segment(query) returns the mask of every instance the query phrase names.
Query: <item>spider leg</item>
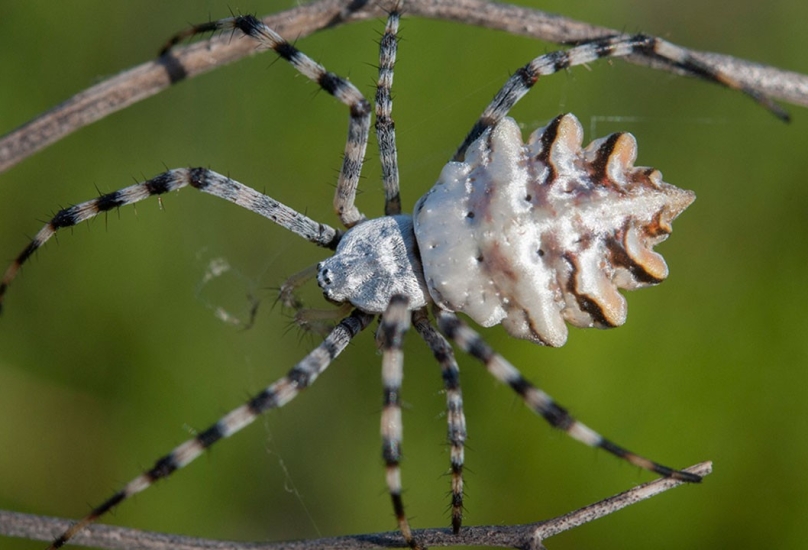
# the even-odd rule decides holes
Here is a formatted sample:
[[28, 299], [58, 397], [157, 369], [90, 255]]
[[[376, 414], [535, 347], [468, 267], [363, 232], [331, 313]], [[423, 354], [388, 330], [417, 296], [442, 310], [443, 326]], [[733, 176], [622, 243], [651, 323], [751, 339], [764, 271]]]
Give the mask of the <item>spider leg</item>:
[[228, 18], [195, 26], [177, 35], [170, 40], [161, 52], [165, 53], [172, 45], [182, 39], [200, 33], [219, 30], [237, 30], [254, 39], [263, 47], [274, 50], [279, 56], [287, 61], [298, 71], [348, 107], [350, 111], [350, 120], [342, 167], [339, 176], [334, 199], [334, 207], [342, 222], [346, 227], [350, 227], [366, 218], [354, 205], [358, 183], [368, 140], [371, 106], [358, 89], [346, 79], [328, 71], [255, 17], [248, 15]]
[[386, 481], [400, 531], [408, 546], [413, 549], [422, 548], [413, 537], [405, 512], [401, 494], [402, 490], [400, 471], [401, 447], [403, 434], [400, 397], [403, 374], [403, 353], [401, 349], [404, 335], [410, 325], [407, 296], [402, 295], [394, 295], [382, 317], [376, 337], [383, 354], [382, 366], [383, 406], [381, 421], [382, 454], [386, 467]]
[[682, 69], [694, 76], [744, 93], [786, 123], [789, 119], [788, 113], [768, 97], [729, 76], [718, 68], [705, 63], [694, 57], [681, 47], [656, 37], [639, 34], [631, 36], [620, 35], [595, 39], [567, 50], [553, 52], [536, 58], [518, 70], [506, 82], [486, 108], [455, 154], [452, 160], [458, 161], [463, 159], [468, 146], [488, 128], [499, 122], [520, 99], [530, 90], [540, 77], [550, 75], [573, 66], [589, 63], [602, 58], [638, 55], [657, 60]]
[[425, 308], [413, 313], [413, 326], [430, 348], [441, 367], [447, 402], [447, 417], [448, 431], [447, 438], [450, 445], [451, 480], [451, 507], [452, 527], [454, 534], [458, 533], [462, 524], [463, 514], [463, 484], [464, 444], [467, 436], [462, 394], [459, 377], [459, 369], [450, 344], [430, 323]]
[[165, 55], [175, 46], [184, 40], [192, 38], [197, 35], [210, 32], [212, 33], [220, 29], [219, 25], [219, 21], [209, 21], [204, 23], [194, 25], [180, 31], [171, 37], [159, 50], [158, 57], [161, 57]]
[[375, 102], [376, 121], [375, 126], [381, 161], [383, 183], [385, 191], [385, 215], [396, 215], [401, 213], [401, 205], [395, 134], [395, 125], [391, 116], [392, 108], [391, 88], [393, 83], [394, 69], [397, 50], [397, 35], [400, 18], [399, 6], [397, 4], [389, 14], [386, 26], [380, 42], [380, 51], [379, 74]]
[[319, 335], [324, 336], [331, 330], [333, 323], [352, 310], [353, 306], [349, 302], [345, 302], [335, 309], [300, 308], [294, 315], [294, 324], [304, 332], [312, 332]]
[[320, 246], [335, 249], [341, 234], [332, 227], [317, 222], [283, 204], [236, 181], [204, 168], [184, 168], [171, 170], [148, 180], [59, 211], [37, 234], [6, 270], [0, 282], [0, 310], [5, 293], [21, 267], [31, 255], [53, 236], [58, 230], [76, 225], [101, 213], [188, 186], [229, 201], [267, 218], [294, 233]]
[[591, 447], [598, 447], [638, 467], [678, 480], [695, 483], [701, 481], [701, 476], [667, 467], [640, 456], [613, 443], [572, 417], [567, 410], [555, 403], [551, 397], [528, 381], [516, 368], [495, 351], [473, 330], [452, 313], [436, 308], [435, 314], [440, 330], [464, 351], [484, 363], [488, 371], [499, 381], [510, 386], [535, 413], [543, 417], [551, 426], [561, 429], [573, 438]]
[[84, 518], [73, 525], [52, 543], [48, 550], [60, 548], [82, 529], [130, 497], [146, 489], [159, 480], [186, 466], [219, 440], [229, 437], [251, 423], [261, 414], [271, 409], [282, 407], [315, 381], [315, 380], [344, 349], [355, 336], [370, 324], [374, 316], [354, 309], [351, 315], [343, 319], [331, 332], [322, 343], [299, 362], [284, 376], [253, 397], [245, 404], [231, 411], [210, 427], [177, 447], [168, 454], [156, 461], [153, 467], [132, 480], [126, 486], [93, 510]]

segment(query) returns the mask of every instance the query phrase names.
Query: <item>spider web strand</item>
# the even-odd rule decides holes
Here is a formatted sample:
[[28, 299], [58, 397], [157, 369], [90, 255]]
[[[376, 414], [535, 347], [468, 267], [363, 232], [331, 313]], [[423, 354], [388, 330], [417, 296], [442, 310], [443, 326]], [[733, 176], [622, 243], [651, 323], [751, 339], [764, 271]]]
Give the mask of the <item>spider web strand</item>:
[[693, 57], [685, 49], [658, 38], [639, 34], [632, 36], [614, 36], [595, 39], [564, 51], [556, 51], [536, 58], [515, 72], [506, 82], [486, 108], [454, 155], [452, 160], [458, 161], [463, 160], [467, 147], [488, 128], [497, 124], [521, 98], [529, 92], [541, 76], [547, 76], [571, 67], [588, 63], [604, 58], [638, 55], [681, 69], [694, 76], [744, 93], [783, 121], [789, 121], [788, 113], [766, 96], [733, 78], [722, 71]]
[[159, 480], [169, 476], [195, 459], [219, 440], [229, 437], [253, 422], [261, 414], [271, 409], [282, 407], [315, 381], [316, 379], [345, 348], [354, 337], [371, 323], [374, 316], [355, 310], [352, 314], [341, 321], [322, 343], [297, 364], [283, 377], [266, 388], [243, 405], [233, 410], [194, 438], [183, 443], [166, 455], [156, 461], [153, 467], [131, 481], [122, 489], [99, 506], [93, 509], [89, 515], [73, 525], [52, 543], [49, 550], [60, 548], [87, 525], [93, 522], [130, 497], [146, 489]]

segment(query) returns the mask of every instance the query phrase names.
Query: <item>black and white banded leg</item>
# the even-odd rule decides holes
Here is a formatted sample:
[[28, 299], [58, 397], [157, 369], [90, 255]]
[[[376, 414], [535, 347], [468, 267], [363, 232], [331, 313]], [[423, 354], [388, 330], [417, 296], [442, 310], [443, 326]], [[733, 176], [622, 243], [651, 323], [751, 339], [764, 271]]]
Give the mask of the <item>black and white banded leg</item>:
[[345, 348], [353, 338], [370, 324], [375, 316], [355, 310], [333, 329], [323, 342], [290, 370], [287, 375], [270, 385], [241, 406], [231, 411], [210, 427], [177, 447], [168, 454], [157, 460], [151, 468], [137, 477], [54, 540], [49, 550], [60, 548], [82, 529], [132, 496], [146, 489], [159, 480], [169, 476], [195, 459], [215, 443], [234, 434], [253, 422], [259, 415], [271, 409], [280, 408], [293, 399], [313, 382]]
[[719, 70], [695, 58], [681, 47], [656, 37], [640, 34], [631, 36], [614, 36], [595, 39], [567, 50], [556, 51], [536, 58], [516, 71], [506, 82], [486, 108], [454, 155], [452, 160], [457, 161], [463, 160], [467, 147], [488, 128], [497, 124], [524, 95], [528, 93], [541, 76], [547, 76], [568, 68], [605, 58], [638, 55], [657, 60], [682, 69], [694, 76], [744, 93], [783, 121], [789, 121], [789, 114], [768, 97], [752, 89]]
[[447, 438], [450, 448], [451, 502], [451, 520], [453, 532], [457, 534], [462, 526], [463, 514], [463, 489], [464, 446], [467, 435], [465, 417], [463, 409], [463, 400], [459, 377], [459, 369], [450, 343], [433, 327], [429, 321], [426, 309], [422, 309], [413, 313], [413, 324], [416, 330], [428, 345], [441, 368], [447, 404]]
[[399, 528], [408, 546], [414, 549], [421, 548], [413, 537], [405, 512], [402, 497], [400, 462], [402, 454], [403, 427], [401, 415], [401, 390], [403, 375], [403, 355], [402, 346], [404, 336], [410, 325], [410, 313], [408, 309], [408, 298], [403, 295], [394, 295], [382, 316], [377, 335], [377, 340], [383, 354], [382, 365], [383, 405], [381, 420], [382, 454], [386, 470], [386, 481]]
[[171, 46], [183, 39], [202, 33], [221, 30], [239, 31], [257, 41], [261, 47], [271, 49], [288, 62], [298, 71], [348, 107], [350, 112], [350, 120], [342, 167], [339, 176], [334, 199], [334, 208], [345, 227], [351, 227], [366, 218], [354, 204], [368, 139], [371, 109], [370, 105], [358, 89], [346, 79], [328, 71], [255, 17], [250, 15], [227, 18], [198, 25], [173, 37], [162, 51], [161, 55], [165, 54]]
[[395, 136], [395, 125], [391, 115], [392, 111], [392, 102], [391, 91], [393, 80], [397, 49], [397, 35], [400, 17], [397, 5], [389, 14], [385, 29], [380, 41], [380, 50], [379, 73], [375, 103], [376, 122], [375, 126], [380, 156], [383, 183], [385, 191], [385, 215], [397, 215], [401, 213], [401, 205], [396, 143]]
[[231, 202], [267, 218], [297, 235], [321, 247], [335, 249], [341, 236], [340, 232], [325, 224], [317, 222], [281, 203], [243, 184], [205, 168], [182, 168], [170, 170], [151, 179], [61, 210], [37, 233], [28, 245], [9, 266], [0, 281], [0, 310], [6, 291], [24, 263], [60, 229], [71, 227], [105, 212], [141, 201], [155, 195], [160, 195], [189, 186]]
[[566, 409], [560, 406], [547, 394], [524, 378], [520, 371], [495, 351], [472, 329], [460, 320], [455, 314], [436, 308], [434, 313], [441, 331], [464, 351], [484, 363], [487, 369], [496, 379], [512, 388], [522, 399], [529, 408], [542, 417], [552, 426], [563, 431], [573, 438], [591, 447], [598, 447], [636, 466], [673, 479], [694, 483], [701, 482], [701, 476], [667, 467], [638, 455], [613, 443], [571, 416]]

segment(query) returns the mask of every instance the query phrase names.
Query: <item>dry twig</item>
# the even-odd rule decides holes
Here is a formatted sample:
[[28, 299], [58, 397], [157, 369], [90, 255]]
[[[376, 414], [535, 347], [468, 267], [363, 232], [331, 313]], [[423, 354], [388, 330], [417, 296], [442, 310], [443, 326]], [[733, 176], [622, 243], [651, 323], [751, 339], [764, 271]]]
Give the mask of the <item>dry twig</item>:
[[[170, 55], [138, 65], [85, 90], [0, 139], [0, 173], [78, 129], [158, 93], [179, 81], [192, 78], [257, 52], [251, 41], [229, 40], [229, 36], [219, 35], [210, 40], [172, 49]], [[607, 35], [621, 34], [617, 30], [595, 26], [558, 15], [513, 5], [492, 3], [486, 0], [406, 0], [406, 15], [470, 24], [555, 43], [567, 43]], [[346, 24], [384, 16], [383, 8], [376, 3], [365, 0], [322, 0], [264, 18], [265, 22], [286, 37], [299, 39], [321, 30]], [[773, 98], [808, 107], [808, 76], [719, 54], [688, 50], [699, 57], [755, 90]], [[676, 67], [637, 56], [625, 58], [631, 62], [682, 74]]]
[[[527, 550], [540, 550], [544, 540], [615, 512], [625, 507], [657, 495], [683, 483], [667, 478], [661, 478], [550, 520], [522, 525], [498, 526], [482, 526], [463, 528], [458, 535], [453, 535], [450, 528], [415, 530], [413, 534], [426, 546], [441, 547], [460, 545], [515, 548]], [[74, 543], [102, 549], [117, 550], [330, 550], [361, 550], [375, 548], [397, 548], [406, 546], [399, 532], [391, 532], [276, 543], [250, 543], [193, 538], [94, 524], [75, 537]], [[0, 535], [47, 541], [52, 540], [55, 533], [61, 533], [71, 524], [69, 520], [24, 514], [0, 510]], [[684, 470], [704, 477], [712, 472], [712, 462], [704, 462]]]

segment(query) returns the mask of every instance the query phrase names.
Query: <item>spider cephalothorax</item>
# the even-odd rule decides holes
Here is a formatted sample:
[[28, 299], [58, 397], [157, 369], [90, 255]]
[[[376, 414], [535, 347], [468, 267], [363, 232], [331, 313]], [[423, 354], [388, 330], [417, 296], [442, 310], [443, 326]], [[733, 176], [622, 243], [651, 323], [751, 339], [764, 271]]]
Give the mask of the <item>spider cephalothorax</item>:
[[253, 16], [239, 16], [199, 25], [169, 41], [170, 46], [183, 37], [216, 30], [239, 32], [276, 53], [350, 109], [348, 137], [334, 201], [335, 210], [348, 231], [344, 234], [236, 181], [205, 168], [180, 168], [58, 212], [19, 254], [0, 280], [0, 301], [23, 263], [59, 230], [117, 208], [188, 186], [231, 202], [267, 218], [312, 243], [336, 252], [318, 266], [317, 281], [329, 301], [353, 304], [353, 311], [286, 375], [159, 460], [56, 539], [52, 546], [60, 547], [78, 531], [131, 496], [190, 463], [214, 443], [244, 428], [267, 410], [283, 406], [310, 385], [359, 332], [381, 313], [377, 337], [383, 352], [383, 406], [381, 429], [387, 483], [400, 530], [409, 546], [418, 547], [404, 512], [399, 467], [402, 437], [400, 402], [403, 335], [412, 323], [441, 366], [447, 401], [448, 440], [451, 450], [452, 528], [457, 533], [462, 523], [465, 425], [457, 364], [449, 340], [482, 362], [496, 379], [510, 386], [534, 412], [579, 441], [605, 450], [637, 466], [683, 481], [700, 482], [700, 476], [660, 465], [612, 443], [578, 421], [526, 378], [454, 314], [461, 311], [485, 327], [501, 322], [512, 335], [553, 346], [563, 345], [567, 334], [566, 323], [581, 327], [611, 327], [624, 323], [627, 308], [618, 288], [631, 289], [657, 283], [668, 275], [664, 260], [651, 249], [669, 235], [671, 221], [693, 201], [693, 194], [664, 183], [657, 170], [635, 167], [636, 143], [630, 134], [615, 134], [582, 148], [582, 130], [573, 115], [559, 116], [524, 142], [516, 124], [506, 116], [511, 107], [544, 75], [605, 57], [637, 55], [674, 66], [695, 76], [742, 91], [783, 118], [784, 114], [767, 99], [667, 42], [645, 35], [598, 38], [565, 51], [539, 56], [514, 73], [484, 111], [432, 189], [417, 202], [413, 216], [401, 214], [391, 95], [399, 12], [391, 11], [381, 44], [375, 115], [385, 194], [385, 217], [368, 220], [354, 204], [368, 137], [372, 107], [355, 86], [316, 63]]

